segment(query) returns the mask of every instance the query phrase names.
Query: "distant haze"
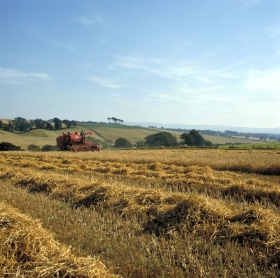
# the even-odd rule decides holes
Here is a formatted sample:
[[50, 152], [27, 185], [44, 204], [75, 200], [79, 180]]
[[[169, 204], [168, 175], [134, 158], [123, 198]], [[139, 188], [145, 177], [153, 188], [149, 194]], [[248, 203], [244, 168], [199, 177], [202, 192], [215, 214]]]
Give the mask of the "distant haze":
[[188, 129], [207, 130], [219, 131], [223, 132], [226, 130], [234, 131], [238, 132], [247, 133], [261, 133], [276, 134], [280, 134], [280, 127], [276, 128], [252, 128], [246, 127], [228, 126], [208, 125], [192, 125], [172, 124], [164, 124], [152, 122], [124, 122], [124, 124], [131, 125], [137, 125], [145, 127], [153, 126], [158, 128], [165, 127], [163, 128], [185, 129], [190, 130]]

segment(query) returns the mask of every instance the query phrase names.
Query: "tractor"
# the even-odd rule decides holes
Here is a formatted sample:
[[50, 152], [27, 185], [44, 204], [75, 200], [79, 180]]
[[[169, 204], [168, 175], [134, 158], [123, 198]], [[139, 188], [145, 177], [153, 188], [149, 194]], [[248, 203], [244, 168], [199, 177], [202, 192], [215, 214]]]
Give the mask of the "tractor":
[[88, 135], [94, 135], [94, 131], [85, 132], [81, 131], [83, 132], [78, 132], [72, 133], [68, 132], [68, 133], [63, 132], [62, 136], [60, 136], [56, 138], [57, 146], [60, 150], [65, 151], [71, 151], [75, 152], [86, 151], [100, 151], [100, 149], [99, 145], [91, 143], [90, 136], [85, 136]]

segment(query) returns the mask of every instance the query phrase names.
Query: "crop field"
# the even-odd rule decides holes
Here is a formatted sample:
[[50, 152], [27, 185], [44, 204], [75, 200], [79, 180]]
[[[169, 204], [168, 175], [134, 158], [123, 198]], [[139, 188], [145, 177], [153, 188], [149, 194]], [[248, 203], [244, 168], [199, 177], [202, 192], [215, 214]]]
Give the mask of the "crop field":
[[159, 150], [123, 150], [86, 153], [50, 152], [0, 152], [0, 272], [0, 277], [203, 277], [276, 277], [280, 274], [280, 152], [276, 150], [163, 149]]

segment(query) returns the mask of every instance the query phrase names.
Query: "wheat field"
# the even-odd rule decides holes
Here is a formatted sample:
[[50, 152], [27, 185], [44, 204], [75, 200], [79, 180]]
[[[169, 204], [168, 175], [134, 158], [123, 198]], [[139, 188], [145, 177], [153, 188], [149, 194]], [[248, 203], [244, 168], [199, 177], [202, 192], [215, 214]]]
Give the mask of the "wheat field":
[[[15, 233], [23, 228], [22, 219], [29, 219], [24, 225], [30, 236], [20, 236], [22, 241], [47, 237], [51, 238], [51, 245], [67, 247], [71, 249], [70, 254], [63, 252], [53, 259], [44, 255], [45, 261], [42, 263], [28, 254], [19, 256], [18, 239], [0, 250], [0, 267], [6, 271], [2, 277], [14, 277], [18, 271], [20, 277], [30, 277], [29, 273], [36, 273], [37, 277], [111, 277], [118, 275], [125, 277], [275, 277], [279, 276], [280, 244], [280, 215], [279, 211], [280, 199], [280, 153], [275, 150], [248, 150], [163, 149], [159, 150], [126, 150], [85, 153], [51, 152], [47, 153], [17, 152], [1, 152], [0, 157], [0, 179], [1, 183], [0, 208], [0, 243], [9, 241], [8, 230], [13, 228]], [[53, 248], [42, 238], [40, 248], [24, 241], [20, 246], [26, 246], [40, 257], [45, 252]], [[84, 270], [83, 274], [78, 274], [77, 269]], [[45, 269], [52, 269], [52, 276]], [[61, 259], [64, 263], [62, 268]]]

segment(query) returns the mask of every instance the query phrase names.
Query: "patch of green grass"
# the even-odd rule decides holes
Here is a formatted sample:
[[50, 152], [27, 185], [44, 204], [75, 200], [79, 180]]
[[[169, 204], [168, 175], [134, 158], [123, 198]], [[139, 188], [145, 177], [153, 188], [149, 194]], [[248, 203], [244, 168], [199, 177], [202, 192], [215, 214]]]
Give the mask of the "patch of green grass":
[[229, 143], [232, 144], [246, 144], [244, 145], [252, 144], [256, 144], [256, 141], [251, 140], [247, 139], [230, 138], [230, 137], [219, 136], [203, 135], [204, 139], [208, 141], [210, 141], [215, 144], [224, 144], [228, 145]]
[[[98, 134], [99, 134], [107, 140], [112, 142], [116, 142], [114, 141], [119, 138], [124, 138], [128, 139], [131, 143], [135, 143], [138, 141], [144, 140], [145, 137], [152, 134], [159, 132], [160, 130], [134, 126], [129, 126], [117, 124], [99, 124], [83, 123], [81, 124], [85, 129], [89, 130], [93, 129], [97, 132], [96, 136], [98, 139]], [[178, 133], [172, 132], [173, 133], [179, 137]]]
[[219, 148], [226, 149], [280, 149], [280, 142], [257, 142], [259, 143], [255, 142], [254, 143], [240, 144], [227, 144], [219, 146]]

